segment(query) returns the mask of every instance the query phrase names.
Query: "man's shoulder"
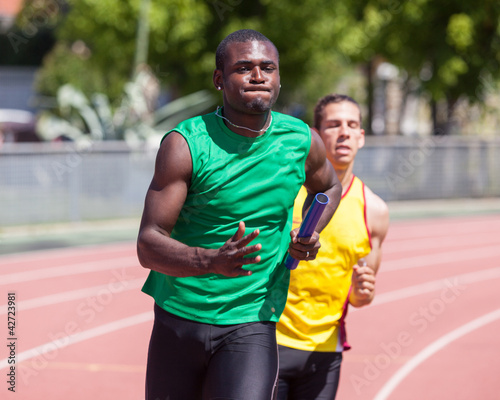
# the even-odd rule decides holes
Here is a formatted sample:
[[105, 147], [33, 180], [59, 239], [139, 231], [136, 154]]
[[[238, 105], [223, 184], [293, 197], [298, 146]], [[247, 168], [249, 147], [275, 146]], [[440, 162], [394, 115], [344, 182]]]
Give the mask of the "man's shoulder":
[[278, 126], [283, 127], [308, 130], [310, 129], [308, 125], [305, 122], [298, 118], [290, 115], [275, 111], [272, 111], [272, 115], [273, 119], [277, 124]]
[[389, 220], [389, 209], [387, 204], [381, 197], [376, 194], [365, 184], [364, 186], [365, 192], [365, 197], [367, 212], [378, 219], [380, 219], [383, 221]]
[[215, 122], [215, 115], [213, 112], [207, 114], [195, 116], [184, 120], [178, 123], [175, 127], [171, 129], [165, 134], [163, 139], [172, 132], [176, 132], [179, 133], [186, 138], [202, 134], [206, 134], [210, 126], [212, 126]]
[[206, 130], [206, 126], [214, 121], [216, 117], [214, 112], [212, 112], [207, 114], [195, 116], [184, 120], [177, 125], [173, 130], [181, 129], [198, 130], [201, 128], [202, 130]]

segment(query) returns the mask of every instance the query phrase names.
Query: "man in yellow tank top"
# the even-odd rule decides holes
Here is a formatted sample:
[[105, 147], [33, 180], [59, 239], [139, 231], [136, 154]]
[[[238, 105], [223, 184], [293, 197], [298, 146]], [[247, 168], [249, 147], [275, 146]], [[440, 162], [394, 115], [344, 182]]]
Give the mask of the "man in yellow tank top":
[[[344, 323], [348, 305], [359, 307], [370, 304], [374, 297], [375, 289], [375, 276], [381, 262], [381, 246], [389, 227], [389, 216], [387, 204], [352, 173], [356, 153], [365, 144], [364, 131], [361, 127], [361, 113], [358, 103], [348, 96], [333, 94], [324, 97], [317, 102], [314, 114], [314, 125], [325, 144], [328, 159], [332, 163], [343, 188], [341, 201], [334, 216], [321, 233], [321, 247], [314, 261], [302, 261], [291, 274], [287, 304], [277, 327], [280, 369], [278, 400], [293, 400], [334, 399], [337, 391], [343, 351], [350, 348], [346, 339]], [[299, 225], [303, 214], [302, 209], [307, 192], [303, 187], [295, 202], [294, 224]]]

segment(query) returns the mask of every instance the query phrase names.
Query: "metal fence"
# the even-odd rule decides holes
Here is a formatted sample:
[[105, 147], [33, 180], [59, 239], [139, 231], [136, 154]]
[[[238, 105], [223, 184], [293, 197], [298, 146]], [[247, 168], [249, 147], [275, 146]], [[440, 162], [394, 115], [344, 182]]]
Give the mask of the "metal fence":
[[[151, 180], [157, 148], [144, 146], [132, 148], [121, 142], [101, 142], [82, 147], [66, 142], [55, 143], [5, 144], [0, 148], [0, 227], [27, 224], [96, 220], [137, 217], [141, 214], [146, 190]], [[353, 171], [376, 193], [387, 201], [429, 199], [500, 197], [500, 140], [469, 139], [454, 137], [433, 137], [414, 139], [399, 137], [370, 137], [365, 147], [359, 152]]]
[[424, 138], [386, 137], [371, 137], [366, 146], [358, 154], [354, 171], [372, 190], [387, 201], [437, 199], [500, 197], [500, 140], [450, 136], [433, 136]]
[[56, 143], [6, 144], [0, 150], [0, 226], [53, 222], [81, 221], [135, 217], [141, 214], [145, 194], [152, 176], [156, 149], [138, 148], [130, 148], [123, 142], [102, 142], [79, 148], [67, 142]]

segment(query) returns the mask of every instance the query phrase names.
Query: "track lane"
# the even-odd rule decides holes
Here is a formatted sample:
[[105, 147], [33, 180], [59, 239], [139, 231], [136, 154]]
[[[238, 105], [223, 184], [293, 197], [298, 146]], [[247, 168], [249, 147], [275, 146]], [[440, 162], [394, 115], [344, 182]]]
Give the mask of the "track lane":
[[[18, 294], [19, 326], [19, 354], [52, 343], [69, 343], [40, 357], [27, 359], [19, 365], [17, 399], [49, 398], [55, 400], [71, 398], [96, 400], [114, 398], [137, 400], [143, 397], [147, 345], [152, 324], [152, 300], [140, 292], [141, 280], [146, 277], [148, 271], [139, 266], [135, 253], [135, 243], [130, 243], [44, 251], [0, 257], [0, 276], [18, 277], [5, 285], [0, 278], [0, 289], [5, 292], [15, 289]], [[365, 309], [351, 309], [347, 319], [349, 340], [354, 347], [346, 353], [338, 399], [373, 399], [386, 382], [427, 347], [442, 337], [492, 310], [492, 304], [498, 304], [496, 295], [500, 277], [500, 253], [496, 252], [495, 239], [500, 237], [500, 216], [495, 216], [399, 221], [392, 223], [384, 249], [384, 258], [378, 277], [377, 297], [373, 305]], [[416, 391], [414, 383], [431, 382], [445, 366], [465, 377], [476, 365], [465, 368], [453, 358], [464, 345], [461, 340], [473, 340], [475, 360], [489, 360], [492, 346], [500, 346], [498, 338], [491, 334], [490, 328], [499, 329], [495, 321], [447, 345], [413, 369], [394, 389], [392, 400], [414, 400], [408, 393]], [[487, 396], [500, 391], [494, 371], [482, 370], [483, 381], [491, 384], [480, 395]], [[448, 398], [452, 388], [442, 379], [443, 385], [435, 385], [436, 398]], [[20, 371], [32, 371], [38, 363], [45, 364], [24, 385], [21, 381], [26, 377]], [[77, 324], [79, 336], [64, 335], [68, 324]], [[80, 273], [77, 269], [93, 263], [100, 266]], [[391, 346], [395, 353], [398, 340], [402, 343], [396, 357], [389, 357]], [[0, 300], [0, 316], [5, 314], [5, 298]], [[120, 282], [128, 288], [111, 293], [110, 286], [117, 289]], [[375, 368], [388, 357], [390, 363], [385, 368]], [[143, 315], [144, 320], [132, 322], [137, 315]], [[130, 258], [130, 264], [115, 261]], [[409, 338], [400, 337], [403, 332], [409, 332]]]
[[[454, 286], [435, 286], [433, 290], [423, 290], [406, 297], [402, 287], [397, 297], [394, 292], [384, 300], [384, 294], [380, 294], [381, 304], [374, 303], [372, 308], [359, 309], [348, 315], [348, 338], [354, 348], [345, 354], [339, 398], [344, 399], [373, 399], [385, 383], [425, 348], [448, 333], [491, 311], [495, 311], [497, 304], [497, 290], [500, 280], [497, 267], [493, 269], [495, 278], [484, 274], [483, 279], [474, 279], [474, 272], [464, 275], [469, 278]], [[453, 389], [445, 385], [439, 386], [432, 382], [434, 377], [443, 373], [442, 369], [429, 367], [425, 362], [406, 378], [414, 384], [388, 398], [392, 400], [427, 399], [425, 395], [415, 397], [409, 393], [421, 393], [419, 389], [426, 388], [432, 383], [432, 389], [436, 394], [436, 398], [445, 399], [450, 398], [459, 399], [451, 394]], [[478, 333], [474, 347], [478, 358], [487, 357], [493, 350]], [[456, 359], [457, 354], [453, 353], [455, 357], [451, 363], [454, 369], [466, 369], [471, 376], [475, 376], [476, 366], [462, 359]], [[486, 387], [473, 398], [482, 399], [497, 393], [500, 387], [498, 382], [496, 387]], [[496, 342], [497, 349], [500, 343], [497, 337]], [[489, 371], [489, 375], [494, 375], [495, 371]]]

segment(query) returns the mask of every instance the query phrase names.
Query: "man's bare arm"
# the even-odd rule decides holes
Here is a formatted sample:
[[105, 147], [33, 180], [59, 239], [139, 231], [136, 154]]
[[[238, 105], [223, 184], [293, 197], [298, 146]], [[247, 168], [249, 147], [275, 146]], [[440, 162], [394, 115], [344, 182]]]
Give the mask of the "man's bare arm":
[[337, 208], [341, 199], [342, 189], [340, 181], [338, 179], [333, 167], [326, 157], [326, 151], [323, 142], [316, 131], [312, 128], [311, 133], [311, 148], [306, 163], [306, 180], [304, 184], [308, 192], [308, 196], [305, 201], [306, 208], [305, 211], [306, 212], [317, 193], [324, 193], [331, 199], [318, 223], [316, 231], [321, 232], [327, 225]]
[[304, 185], [308, 191], [308, 195], [305, 201], [303, 214], [305, 215], [314, 198], [317, 193], [324, 193], [328, 196], [330, 200], [321, 217], [314, 233], [310, 238], [297, 238], [298, 228], [291, 231], [291, 244], [289, 250], [290, 255], [296, 259], [301, 260], [311, 260], [315, 258], [320, 247], [319, 238], [319, 234], [326, 226], [334, 214], [337, 208], [341, 198], [342, 188], [333, 167], [326, 157], [326, 151], [323, 142], [315, 130], [311, 129], [311, 145], [309, 154], [306, 160], [306, 179]]
[[388, 231], [389, 223], [389, 212], [386, 203], [378, 196], [373, 193], [369, 188], [365, 187], [365, 191], [367, 211], [367, 220], [371, 238], [372, 249], [370, 253], [354, 267], [352, 279], [352, 288], [349, 300], [350, 304], [356, 307], [360, 307], [371, 303], [375, 295], [375, 287], [376, 281], [375, 276], [380, 266], [382, 255], [382, 244]]
[[188, 146], [184, 138], [176, 132], [172, 132], [164, 140], [158, 152], [153, 179], [147, 192], [137, 243], [137, 251], [139, 260], [142, 266], [168, 275], [180, 277], [200, 275], [210, 273], [215, 273], [227, 276], [250, 275], [251, 271], [243, 270], [241, 265], [259, 262], [260, 256], [242, 258], [261, 249], [261, 244], [246, 246], [260, 234], [257, 230], [245, 236], [245, 225], [241, 221], [234, 236], [228, 239], [220, 249], [207, 249], [196, 247], [190, 247], [170, 237], [187, 195], [192, 171], [192, 161]]

